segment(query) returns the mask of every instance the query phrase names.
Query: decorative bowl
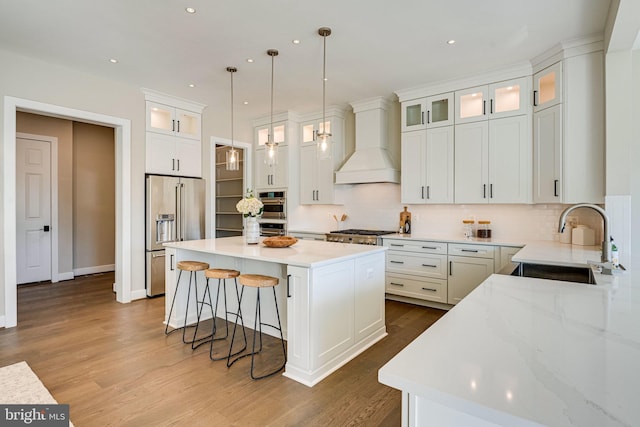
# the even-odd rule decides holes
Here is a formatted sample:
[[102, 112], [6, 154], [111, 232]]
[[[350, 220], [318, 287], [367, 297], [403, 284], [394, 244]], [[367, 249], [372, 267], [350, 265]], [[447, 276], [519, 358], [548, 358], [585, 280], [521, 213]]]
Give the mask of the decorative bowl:
[[290, 236], [271, 236], [273, 237], [268, 237], [263, 240], [263, 244], [268, 247], [277, 248], [289, 247], [297, 242], [298, 240], [297, 238]]

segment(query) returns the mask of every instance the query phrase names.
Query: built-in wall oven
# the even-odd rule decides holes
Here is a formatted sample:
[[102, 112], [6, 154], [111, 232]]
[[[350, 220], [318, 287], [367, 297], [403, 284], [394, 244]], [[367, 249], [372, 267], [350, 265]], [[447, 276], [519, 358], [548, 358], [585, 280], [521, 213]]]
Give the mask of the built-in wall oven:
[[287, 229], [287, 214], [286, 191], [266, 191], [264, 192], [259, 192], [258, 195], [263, 204], [263, 213], [261, 219], [259, 220], [260, 226], [260, 234], [263, 236], [281, 236], [286, 235]]

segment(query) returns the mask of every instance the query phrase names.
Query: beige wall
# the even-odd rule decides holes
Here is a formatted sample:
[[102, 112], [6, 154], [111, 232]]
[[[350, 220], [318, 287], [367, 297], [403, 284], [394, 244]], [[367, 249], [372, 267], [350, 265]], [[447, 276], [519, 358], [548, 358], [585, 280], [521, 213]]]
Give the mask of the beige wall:
[[74, 122], [73, 127], [73, 233], [74, 237], [73, 254], [73, 263], [74, 271], [80, 269], [105, 266], [102, 270], [108, 272], [108, 266], [115, 264], [115, 161], [114, 132], [113, 128], [82, 123]]
[[72, 203], [73, 199], [72, 176], [72, 163], [73, 137], [72, 122], [68, 120], [20, 112], [16, 116], [16, 128], [18, 132], [58, 138], [58, 270], [59, 274], [67, 274], [73, 272], [73, 220]]

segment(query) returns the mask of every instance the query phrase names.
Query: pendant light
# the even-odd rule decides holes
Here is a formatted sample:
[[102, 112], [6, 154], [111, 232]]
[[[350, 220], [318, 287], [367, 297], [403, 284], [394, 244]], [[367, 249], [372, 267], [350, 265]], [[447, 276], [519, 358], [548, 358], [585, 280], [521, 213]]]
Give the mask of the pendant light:
[[270, 123], [269, 132], [266, 144], [266, 148], [265, 163], [270, 166], [277, 165], [277, 154], [278, 144], [275, 140], [273, 124], [273, 112], [274, 76], [274, 58], [278, 55], [278, 51], [274, 49], [269, 49], [267, 53], [271, 58], [271, 104]]
[[330, 124], [328, 126], [325, 118], [326, 108], [326, 80], [327, 82], [326, 73], [326, 39], [331, 33], [331, 29], [327, 27], [322, 27], [318, 29], [318, 34], [323, 37], [323, 75], [322, 77], [323, 81], [322, 120], [316, 133], [317, 139], [317, 156], [320, 158], [326, 158], [330, 156], [331, 152], [331, 139]]
[[239, 155], [238, 151], [234, 147], [234, 95], [233, 74], [237, 72], [237, 68], [233, 67], [227, 67], [226, 70], [230, 73], [231, 101], [231, 147], [226, 153], [226, 170], [231, 171], [235, 171], [239, 170]]

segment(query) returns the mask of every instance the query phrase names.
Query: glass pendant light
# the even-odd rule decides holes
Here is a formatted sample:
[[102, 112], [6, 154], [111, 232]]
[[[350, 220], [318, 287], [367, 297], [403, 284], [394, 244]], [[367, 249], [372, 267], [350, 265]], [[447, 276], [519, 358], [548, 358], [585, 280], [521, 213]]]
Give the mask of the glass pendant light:
[[231, 147], [226, 153], [226, 170], [233, 171], [239, 170], [239, 152], [234, 147], [234, 105], [233, 74], [237, 72], [237, 68], [233, 67], [227, 67], [226, 70], [230, 73], [231, 101]]
[[271, 103], [270, 124], [268, 137], [266, 144], [265, 142], [266, 148], [265, 163], [270, 166], [276, 165], [278, 160], [277, 152], [278, 144], [275, 140], [273, 124], [273, 109], [274, 79], [274, 58], [278, 55], [278, 51], [274, 49], [270, 49], [266, 52], [271, 57], [272, 61], [271, 68]]
[[331, 29], [327, 27], [322, 27], [318, 29], [318, 34], [323, 37], [323, 99], [322, 121], [320, 122], [318, 130], [316, 134], [317, 138], [317, 157], [322, 159], [330, 156], [332, 148], [331, 147], [331, 137], [330, 124], [325, 120], [326, 100], [326, 39], [331, 33]]

